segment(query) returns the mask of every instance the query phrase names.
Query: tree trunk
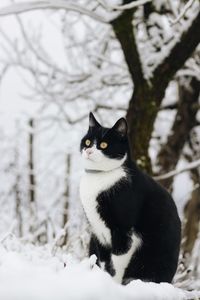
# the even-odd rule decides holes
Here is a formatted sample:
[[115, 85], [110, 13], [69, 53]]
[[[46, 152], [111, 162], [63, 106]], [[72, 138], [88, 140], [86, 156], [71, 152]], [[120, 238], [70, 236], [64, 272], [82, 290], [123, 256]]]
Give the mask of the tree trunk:
[[67, 244], [67, 240], [68, 236], [67, 227], [66, 225], [68, 221], [68, 216], [69, 198], [70, 185], [69, 181], [71, 172], [71, 155], [69, 154], [67, 154], [66, 161], [66, 169], [65, 180], [65, 184], [64, 199], [64, 204], [63, 221], [63, 227], [65, 231], [63, 240], [62, 245], [63, 246]]
[[29, 135], [29, 168], [30, 172], [29, 177], [29, 185], [30, 183], [29, 195], [30, 203], [34, 203], [35, 201], [35, 183], [34, 166], [34, 153], [33, 149], [34, 145], [34, 132], [33, 134], [34, 128], [34, 121], [32, 118], [29, 122], [29, 124], [31, 131]]
[[20, 176], [18, 168], [18, 149], [15, 149], [15, 162], [14, 162], [16, 170], [14, 189], [15, 197], [15, 210], [17, 222], [17, 233], [19, 237], [22, 237], [22, 220], [21, 205], [21, 201], [20, 184]]
[[[190, 255], [193, 249], [199, 231], [200, 217], [200, 186], [199, 186], [195, 188], [194, 189], [192, 193], [191, 198], [186, 205], [184, 213], [185, 213], [185, 224], [183, 232], [183, 242], [184, 240], [182, 247], [184, 256]], [[199, 184], [200, 180], [200, 176], [198, 179], [198, 186]]]
[[[185, 257], [189, 256], [189, 258], [191, 257], [191, 253], [198, 235], [200, 227], [199, 228], [200, 222], [200, 168], [196, 168], [196, 169], [191, 170], [191, 177], [193, 181], [194, 185], [194, 189], [192, 193], [191, 198], [188, 202], [185, 207], [184, 214], [185, 212], [185, 218], [183, 234], [183, 253]], [[191, 161], [195, 159], [199, 159], [200, 158], [199, 147], [199, 134], [195, 134], [195, 130], [194, 129], [193, 134], [190, 135], [190, 147], [192, 151], [191, 155], [187, 158]]]
[[35, 173], [34, 160], [34, 120], [32, 119], [30, 119], [29, 124], [30, 129], [29, 138], [29, 160], [28, 164], [29, 174], [29, 199], [30, 217], [30, 225], [29, 229], [33, 234], [35, 222], [36, 217], [36, 213], [35, 194], [35, 176], [34, 171]]
[[112, 23], [114, 31], [121, 45], [128, 68], [134, 84], [134, 89], [133, 94], [130, 100], [127, 112], [127, 120], [129, 128], [129, 140], [132, 159], [136, 161], [141, 168], [149, 173], [152, 173], [151, 168], [151, 163], [148, 152], [149, 144], [153, 129], [153, 125], [161, 102], [165, 92], [165, 87], [154, 89], [153, 88], [144, 77], [140, 57], [137, 46], [132, 22], [133, 16], [133, 10], [129, 10], [128, 12], [124, 12], [116, 19]]
[[[195, 78], [191, 78], [190, 84], [186, 86], [179, 83], [179, 99], [177, 112], [175, 120], [171, 130], [172, 134], [168, 138], [166, 144], [162, 147], [160, 152], [158, 155], [157, 163], [160, 168], [159, 174], [162, 174], [170, 171], [176, 168], [176, 166], [180, 158], [183, 148], [185, 144], [189, 139], [189, 135], [191, 130], [196, 124], [196, 116], [198, 109], [198, 100], [200, 89], [200, 84]], [[170, 189], [173, 181], [173, 177], [160, 181], [165, 188]]]
[[163, 95], [156, 95], [151, 89], [150, 91], [149, 87], [145, 84], [136, 89], [135, 89], [132, 97], [130, 101], [128, 110], [127, 111], [127, 120], [129, 127], [129, 140], [131, 152], [132, 157], [142, 169], [146, 171], [150, 174], [152, 173], [151, 162], [148, 151], [149, 149], [149, 145], [153, 130], [154, 123], [158, 110], [158, 106], [155, 102], [159, 100], [161, 102]]

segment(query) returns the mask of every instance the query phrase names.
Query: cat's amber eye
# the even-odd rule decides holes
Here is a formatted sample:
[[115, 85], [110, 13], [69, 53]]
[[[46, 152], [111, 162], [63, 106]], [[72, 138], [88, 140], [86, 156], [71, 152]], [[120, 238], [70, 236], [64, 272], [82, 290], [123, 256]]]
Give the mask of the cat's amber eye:
[[86, 139], [85, 144], [86, 146], [90, 146], [91, 142], [89, 139]]
[[101, 142], [100, 145], [101, 150], [102, 149], [106, 149], [108, 146], [109, 145], [105, 142]]

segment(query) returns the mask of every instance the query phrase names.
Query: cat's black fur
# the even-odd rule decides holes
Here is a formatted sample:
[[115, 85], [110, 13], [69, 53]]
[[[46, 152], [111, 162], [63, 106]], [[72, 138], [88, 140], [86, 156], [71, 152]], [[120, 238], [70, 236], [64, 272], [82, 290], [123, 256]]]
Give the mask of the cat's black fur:
[[181, 226], [174, 201], [168, 192], [148, 175], [144, 173], [137, 167], [136, 163], [131, 161], [125, 120], [120, 119], [112, 129], [101, 127], [91, 114], [90, 117], [96, 125], [89, 128], [88, 132], [81, 142], [81, 149], [85, 148], [84, 143], [86, 139], [97, 140], [97, 148], [102, 139], [108, 143], [109, 147], [103, 151], [105, 155], [111, 158], [120, 158], [127, 154], [127, 158], [123, 165], [127, 173], [128, 180], [121, 181], [109, 190], [99, 194], [96, 200], [99, 214], [111, 231], [112, 243], [111, 247], [103, 246], [94, 234], [91, 236], [89, 255], [96, 254], [99, 261], [105, 262], [106, 269], [112, 276], [115, 272], [110, 259], [112, 253], [119, 255], [127, 252], [130, 245], [130, 232], [134, 231], [142, 240], [142, 245], [134, 254], [126, 270], [123, 278], [123, 282], [133, 278], [147, 281], [162, 282], [171, 282], [176, 271], [179, 253], [181, 230]]

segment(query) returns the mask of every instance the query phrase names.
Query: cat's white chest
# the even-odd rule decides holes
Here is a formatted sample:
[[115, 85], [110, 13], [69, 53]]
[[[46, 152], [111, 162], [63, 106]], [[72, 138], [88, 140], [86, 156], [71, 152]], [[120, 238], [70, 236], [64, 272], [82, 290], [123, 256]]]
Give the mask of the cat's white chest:
[[88, 220], [92, 228], [92, 230], [97, 237], [100, 242], [104, 245], [111, 245], [111, 234], [110, 230], [100, 216], [97, 210], [97, 206], [98, 204], [96, 199], [100, 193], [107, 190], [116, 184], [120, 180], [127, 176], [123, 168], [119, 168], [108, 172], [92, 173], [85, 173], [82, 177], [80, 185], [80, 196], [82, 204]]

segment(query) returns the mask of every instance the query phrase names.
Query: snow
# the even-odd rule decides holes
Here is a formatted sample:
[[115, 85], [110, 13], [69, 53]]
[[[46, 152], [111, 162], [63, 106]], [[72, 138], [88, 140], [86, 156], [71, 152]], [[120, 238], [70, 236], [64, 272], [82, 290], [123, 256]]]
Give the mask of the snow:
[[7, 300], [67, 300], [91, 300], [106, 300], [104, 299], [115, 300], [157, 300], [155, 299], [164, 300], [179, 300], [186, 299], [185, 293], [179, 289], [170, 284], [164, 283], [158, 284], [150, 282], [143, 282], [140, 280], [131, 281], [126, 287], [115, 283], [110, 275], [100, 269], [95, 263], [97, 257], [93, 256], [89, 259], [85, 258], [80, 262], [75, 258], [60, 250], [54, 257], [50, 244], [45, 246], [35, 246], [31, 244], [26, 244], [11, 235], [9, 235], [1, 240], [0, 249], [0, 299]]

